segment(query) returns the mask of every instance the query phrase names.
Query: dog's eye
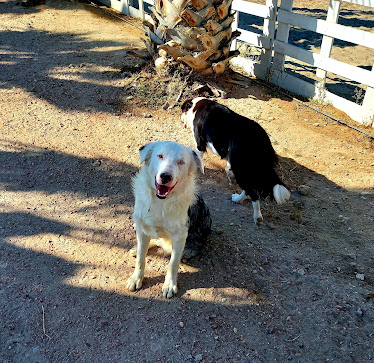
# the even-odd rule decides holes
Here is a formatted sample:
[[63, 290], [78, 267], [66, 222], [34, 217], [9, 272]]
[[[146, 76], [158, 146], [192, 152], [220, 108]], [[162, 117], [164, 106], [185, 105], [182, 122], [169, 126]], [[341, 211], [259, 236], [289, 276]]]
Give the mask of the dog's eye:
[[186, 162], [182, 159], [178, 161], [177, 164], [180, 165], [184, 165], [185, 163]]
[[157, 155], [160, 160], [163, 160], [164, 158], [165, 157], [161, 154], [159, 154]]

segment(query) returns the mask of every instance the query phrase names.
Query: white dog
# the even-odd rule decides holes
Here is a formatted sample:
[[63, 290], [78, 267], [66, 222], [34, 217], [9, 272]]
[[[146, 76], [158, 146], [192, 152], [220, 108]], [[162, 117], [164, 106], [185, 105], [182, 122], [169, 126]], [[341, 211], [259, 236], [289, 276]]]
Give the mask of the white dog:
[[195, 200], [195, 175], [198, 168], [204, 173], [204, 166], [200, 153], [182, 145], [171, 141], [159, 141], [147, 144], [140, 149], [140, 159], [144, 165], [133, 180], [133, 187], [135, 198], [135, 204], [133, 216], [136, 228], [137, 242], [137, 251], [135, 271], [127, 282], [128, 289], [132, 291], [141, 287], [145, 268], [145, 259], [151, 239], [162, 238], [171, 242], [172, 246], [171, 257], [162, 291], [164, 296], [168, 298], [177, 293], [177, 273], [188, 233], [188, 210]]

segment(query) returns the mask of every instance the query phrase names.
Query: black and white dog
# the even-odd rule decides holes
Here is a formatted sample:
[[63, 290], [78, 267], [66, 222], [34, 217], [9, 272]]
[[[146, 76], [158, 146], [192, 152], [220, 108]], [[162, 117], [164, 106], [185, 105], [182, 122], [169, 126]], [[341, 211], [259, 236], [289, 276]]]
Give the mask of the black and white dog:
[[240, 194], [233, 194], [231, 199], [235, 202], [242, 202], [248, 195], [252, 200], [254, 212], [253, 218], [256, 224], [262, 223], [263, 219], [260, 208], [259, 199], [269, 196], [279, 204], [286, 202], [290, 197], [290, 191], [281, 180], [274, 169], [278, 159], [266, 131], [256, 122], [238, 114], [226, 107], [210, 99], [200, 97], [183, 102], [182, 113], [181, 118], [185, 125], [191, 128], [198, 150], [204, 153], [208, 147], [214, 153], [227, 160], [225, 169], [230, 182], [236, 182], [244, 191]]

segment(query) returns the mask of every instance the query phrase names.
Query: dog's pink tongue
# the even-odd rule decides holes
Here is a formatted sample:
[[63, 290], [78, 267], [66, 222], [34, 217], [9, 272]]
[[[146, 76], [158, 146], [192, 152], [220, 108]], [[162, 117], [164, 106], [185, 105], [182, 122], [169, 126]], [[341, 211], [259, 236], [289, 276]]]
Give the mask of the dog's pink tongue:
[[166, 195], [170, 188], [164, 185], [158, 185], [158, 192], [159, 194], [164, 196], [165, 195]]
[[161, 199], [164, 199], [168, 197], [170, 193], [173, 188], [171, 188], [167, 186], [158, 184], [155, 179], [156, 195], [157, 197]]

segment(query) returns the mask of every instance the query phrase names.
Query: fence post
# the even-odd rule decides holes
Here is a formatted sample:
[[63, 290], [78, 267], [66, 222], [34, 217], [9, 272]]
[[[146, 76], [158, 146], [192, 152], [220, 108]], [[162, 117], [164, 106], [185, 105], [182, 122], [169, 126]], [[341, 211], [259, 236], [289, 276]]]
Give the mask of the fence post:
[[[239, 21], [239, 11], [236, 10], [234, 15], [234, 19], [232, 25], [232, 31], [234, 31], [238, 29]], [[230, 50], [236, 50], [237, 48], [237, 40], [236, 38], [232, 41], [231, 45]]]
[[138, 3], [139, 5], [139, 9], [141, 14], [141, 18], [144, 23], [145, 17], [144, 4], [143, 0], [139, 0]]
[[123, 12], [125, 15], [129, 15], [129, 4], [128, 0], [121, 0], [121, 2], [123, 5]]
[[[371, 126], [374, 127], [374, 88], [368, 86], [366, 90], [363, 102], [361, 107], [367, 112], [369, 119], [371, 118], [370, 123]], [[373, 63], [372, 69], [372, 73], [374, 73], [374, 65]]]
[[[276, 40], [286, 43], [288, 42], [289, 33], [290, 25], [286, 23], [279, 22], [278, 25]], [[273, 66], [276, 70], [283, 71], [284, 69], [285, 55], [277, 52], [274, 52]], [[292, 9], [293, 4], [293, 0], [281, 0], [280, 9], [288, 11], [291, 11]]]
[[[341, 0], [330, 0], [329, 8], [327, 14], [326, 21], [333, 23], [337, 23], [338, 21], [341, 5]], [[320, 55], [329, 58], [331, 54], [332, 46], [333, 46], [334, 38], [324, 35], [321, 44]], [[319, 79], [320, 83], [324, 84], [326, 79], [326, 71], [321, 69], [317, 69], [316, 75]]]
[[268, 8], [269, 14], [269, 18], [265, 18], [263, 26], [263, 35], [270, 38], [269, 49], [263, 48], [261, 52], [260, 60], [260, 64], [266, 66], [266, 74], [268, 74], [270, 66], [271, 66], [272, 54], [273, 43], [275, 32], [275, 22], [277, 10], [277, 0], [266, 0], [266, 5]]

